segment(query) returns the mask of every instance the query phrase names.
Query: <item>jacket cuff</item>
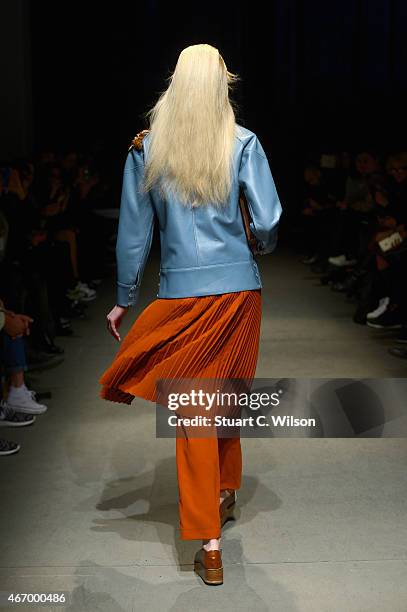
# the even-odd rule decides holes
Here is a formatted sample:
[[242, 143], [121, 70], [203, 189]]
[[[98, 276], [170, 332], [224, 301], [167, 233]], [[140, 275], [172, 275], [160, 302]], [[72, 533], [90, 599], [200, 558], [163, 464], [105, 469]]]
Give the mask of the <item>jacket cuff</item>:
[[278, 224], [270, 231], [267, 241], [260, 241], [261, 250], [259, 251], [259, 255], [268, 255], [274, 252], [276, 248], [278, 240]]
[[117, 305], [124, 307], [132, 306], [136, 304], [139, 298], [140, 288], [133, 285], [129, 285], [117, 284], [116, 301]]

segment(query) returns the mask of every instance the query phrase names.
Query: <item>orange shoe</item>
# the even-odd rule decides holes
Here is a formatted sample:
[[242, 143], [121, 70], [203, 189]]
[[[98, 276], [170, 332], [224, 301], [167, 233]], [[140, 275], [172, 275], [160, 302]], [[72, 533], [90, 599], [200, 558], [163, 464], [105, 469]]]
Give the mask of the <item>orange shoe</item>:
[[219, 585], [223, 584], [223, 570], [221, 554], [221, 550], [214, 550], [206, 551], [203, 547], [195, 554], [194, 565], [194, 570], [202, 579], [207, 585]]
[[236, 503], [236, 493], [233, 489], [228, 496], [223, 501], [220, 505], [220, 509], [219, 510], [220, 514], [221, 528], [229, 520], [235, 520], [234, 510]]

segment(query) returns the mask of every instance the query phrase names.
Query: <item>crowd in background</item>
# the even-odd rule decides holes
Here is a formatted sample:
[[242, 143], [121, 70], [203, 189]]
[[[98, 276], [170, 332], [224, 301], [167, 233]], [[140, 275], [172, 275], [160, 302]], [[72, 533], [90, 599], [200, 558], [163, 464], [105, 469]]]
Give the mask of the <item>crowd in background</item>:
[[[42, 397], [29, 388], [30, 370], [52, 367], [63, 361], [63, 348], [58, 345], [58, 336], [73, 335], [75, 319], [85, 319], [87, 304], [97, 298], [97, 289], [113, 260], [116, 225], [102, 212], [117, 205], [111, 182], [104, 171], [103, 154], [97, 148], [90, 153], [80, 153], [74, 149], [59, 153], [50, 148], [31, 158], [0, 162], [0, 327], [1, 375], [0, 426], [22, 426], [31, 424], [38, 414], [45, 412], [47, 408], [41, 401], [50, 394], [44, 393]], [[19, 445], [0, 436], [0, 454], [11, 454], [18, 451]]]
[[[117, 185], [113, 185], [100, 152], [82, 153], [72, 150], [57, 154], [53, 149], [46, 149], [33, 158], [0, 163], [0, 333], [1, 373], [0, 426], [22, 426], [30, 424], [48, 408], [42, 402], [48, 394], [40, 395], [29, 388], [29, 371], [55, 365], [63, 360], [63, 350], [56, 340], [58, 336], [72, 335], [75, 318], [86, 318], [87, 304], [97, 298], [97, 289], [113, 261], [117, 227], [115, 215], [102, 214], [118, 206]], [[304, 169], [304, 192], [300, 226], [305, 256], [303, 262], [320, 276], [321, 282], [355, 303], [353, 321], [377, 329], [396, 330], [396, 345], [388, 349], [394, 357], [407, 358], [407, 293], [406, 282], [407, 260], [407, 152], [396, 152], [383, 157], [367, 149], [354, 155], [343, 153], [317, 155]], [[0, 436], [0, 454], [6, 455], [19, 451], [19, 445]]]
[[334, 291], [345, 294], [347, 299], [355, 303], [353, 319], [356, 324], [366, 325], [374, 329], [395, 330], [395, 345], [387, 349], [394, 357], [407, 358], [407, 174], [407, 152], [394, 152], [383, 156], [371, 150], [362, 150], [353, 155], [344, 152], [317, 156], [304, 166], [304, 190], [301, 213], [302, 244], [305, 256], [303, 263], [311, 266], [312, 271], [320, 275], [321, 283], [330, 287]]

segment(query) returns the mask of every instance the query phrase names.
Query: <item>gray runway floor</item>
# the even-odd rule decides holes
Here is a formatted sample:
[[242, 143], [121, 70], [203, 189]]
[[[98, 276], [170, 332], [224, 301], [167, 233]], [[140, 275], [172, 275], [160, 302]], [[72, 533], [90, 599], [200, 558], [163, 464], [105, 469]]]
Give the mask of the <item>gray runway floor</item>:
[[[99, 298], [88, 308], [89, 320], [74, 322], [76, 336], [57, 340], [66, 350], [64, 364], [31, 377], [32, 389], [53, 391], [48, 410], [29, 428], [0, 429], [0, 435], [19, 441], [23, 447], [17, 455], [1, 458], [0, 589], [3, 599], [7, 592], [37, 593], [67, 591], [69, 600], [65, 607], [4, 606], [1, 610], [15, 609], [125, 612], [133, 610], [148, 611], [245, 610], [288, 612], [405, 612], [407, 608], [407, 447], [405, 439], [243, 439], [244, 474], [236, 522], [226, 524], [222, 541], [226, 583], [219, 587], [205, 587], [193, 573], [191, 562], [200, 542], [182, 542], [177, 537], [178, 516], [174, 440], [155, 439], [155, 404], [136, 399], [130, 407], [98, 399], [98, 377], [114, 356], [117, 346], [105, 329], [105, 316], [114, 303], [114, 283], [104, 282]], [[262, 339], [257, 377], [406, 377], [406, 363], [387, 354], [393, 335], [353, 324], [351, 317], [353, 306], [318, 283], [295, 257], [283, 250], [261, 263], [264, 278]], [[124, 330], [130, 326], [140, 309], [156, 295], [158, 263], [153, 261], [146, 270], [141, 303], [129, 313]]]

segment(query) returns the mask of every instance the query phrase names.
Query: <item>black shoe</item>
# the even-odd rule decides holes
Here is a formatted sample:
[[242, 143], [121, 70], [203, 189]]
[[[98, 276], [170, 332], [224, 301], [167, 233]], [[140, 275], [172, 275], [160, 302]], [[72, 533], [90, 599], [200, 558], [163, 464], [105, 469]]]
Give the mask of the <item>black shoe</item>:
[[5, 426], [20, 427], [30, 425], [35, 421], [36, 417], [32, 414], [24, 413], [13, 410], [8, 404], [5, 400], [0, 400], [0, 426]]
[[357, 308], [352, 318], [353, 322], [360, 325], [366, 325], [367, 320], [366, 316], [366, 312]]
[[36, 348], [40, 351], [49, 354], [59, 355], [64, 353], [64, 349], [54, 343], [53, 339], [49, 337], [48, 333], [44, 333], [36, 345]]
[[356, 290], [358, 282], [358, 280], [353, 274], [347, 276], [341, 280], [339, 280], [332, 285], [331, 290], [338, 292], [346, 293], [347, 297], [351, 298], [355, 297]]
[[312, 264], [311, 265], [311, 272], [317, 274], [323, 274], [327, 271], [328, 267], [325, 261], [317, 261], [316, 263]]
[[366, 323], [369, 327], [381, 329], [399, 329], [403, 327], [403, 323], [400, 314], [398, 310], [391, 310], [387, 309], [382, 315], [373, 319], [367, 319]]
[[324, 286], [327, 285], [332, 285], [334, 282], [329, 274], [325, 274], [320, 277], [320, 284]]
[[47, 354], [54, 355], [61, 355], [65, 352], [63, 348], [57, 345], [53, 342], [48, 343], [39, 345], [39, 350]]
[[103, 283], [102, 278], [95, 278], [93, 279], [85, 280], [86, 284], [92, 289], [96, 289], [95, 290]]
[[86, 319], [86, 314], [85, 312], [86, 306], [78, 301], [79, 300], [76, 300], [66, 307], [66, 309], [64, 313], [64, 317], [71, 319], [76, 318]]
[[328, 272], [320, 277], [321, 284], [326, 285], [333, 285], [336, 283], [340, 283], [345, 281], [347, 277], [346, 271], [342, 269], [334, 269]]
[[29, 349], [27, 352], [27, 370], [30, 372], [40, 370], [44, 370], [49, 369], [55, 367], [60, 364], [64, 361], [64, 358], [65, 357], [53, 354], [49, 354]]
[[27, 347], [26, 352], [27, 360], [30, 365], [46, 365], [54, 362], [56, 356], [42, 352], [31, 347]]
[[343, 282], [337, 282], [333, 284], [332, 283], [331, 289], [332, 291], [337, 292], [346, 293], [348, 290], [347, 284]]
[[306, 256], [301, 260], [303, 264], [309, 265], [310, 264], [314, 264], [318, 261], [318, 257], [316, 254], [313, 254]]
[[21, 447], [20, 444], [16, 443], [15, 442], [3, 439], [0, 439], [0, 455], [8, 455], [13, 454], [19, 451]]
[[71, 326], [70, 319], [62, 317], [60, 317], [57, 321], [55, 328], [55, 335], [60, 336], [69, 336], [73, 335], [74, 331]]
[[400, 358], [407, 359], [407, 348], [403, 347], [392, 347], [388, 349], [388, 352], [392, 355]]

